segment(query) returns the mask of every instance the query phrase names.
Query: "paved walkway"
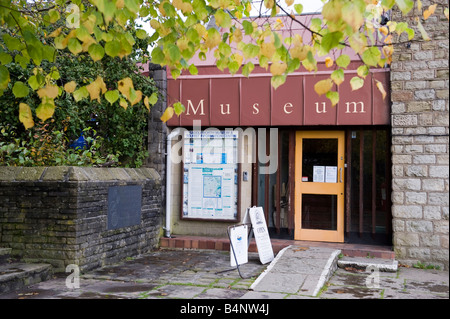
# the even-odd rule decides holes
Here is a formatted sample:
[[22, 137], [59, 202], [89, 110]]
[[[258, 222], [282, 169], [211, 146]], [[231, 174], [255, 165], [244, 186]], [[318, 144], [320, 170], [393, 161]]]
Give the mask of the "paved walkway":
[[229, 253], [224, 251], [202, 250], [160, 250], [110, 266], [80, 275], [79, 288], [67, 288], [66, 283], [68, 274], [58, 274], [55, 278], [29, 287], [21, 291], [0, 295], [0, 299], [229, 299], [254, 299], [261, 303], [263, 299], [363, 299], [367, 298], [386, 299], [449, 299], [449, 281], [448, 272], [432, 270], [423, 270], [411, 268], [399, 268], [397, 272], [367, 273], [354, 267], [343, 269], [336, 269], [336, 260], [340, 254], [335, 249], [314, 247], [291, 246], [278, 254], [276, 260], [269, 265], [261, 265], [257, 253], [249, 253], [249, 263], [241, 266], [242, 280], [237, 270], [225, 271], [230, 269]]

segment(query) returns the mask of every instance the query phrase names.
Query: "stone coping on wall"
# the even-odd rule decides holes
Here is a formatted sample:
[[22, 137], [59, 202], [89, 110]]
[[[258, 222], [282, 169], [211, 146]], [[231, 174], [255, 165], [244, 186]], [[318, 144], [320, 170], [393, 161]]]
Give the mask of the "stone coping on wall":
[[60, 182], [107, 181], [137, 181], [154, 180], [157, 184], [161, 184], [161, 177], [155, 169], [151, 168], [143, 168], [91, 167], [63, 166], [41, 167], [22, 167], [0, 166], [0, 181], [7, 181], [12, 182], [17, 181], [47, 181]]

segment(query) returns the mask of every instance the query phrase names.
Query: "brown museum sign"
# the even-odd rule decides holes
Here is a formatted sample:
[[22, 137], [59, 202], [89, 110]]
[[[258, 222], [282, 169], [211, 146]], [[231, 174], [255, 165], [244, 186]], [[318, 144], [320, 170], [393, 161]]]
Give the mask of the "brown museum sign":
[[337, 89], [340, 96], [340, 101], [334, 108], [325, 96], [318, 96], [314, 90], [315, 83], [330, 76], [322, 73], [313, 74], [299, 73], [289, 76], [285, 84], [275, 90], [271, 87], [269, 74], [257, 74], [248, 78], [238, 75], [234, 76], [222, 74], [214, 74], [193, 76], [182, 76], [176, 80], [169, 78], [167, 84], [168, 106], [179, 101], [185, 106], [186, 111], [178, 117], [174, 116], [166, 123], [170, 126], [193, 126], [193, 120], [201, 120], [201, 126], [223, 127], [228, 126], [303, 126], [326, 125], [388, 125], [390, 121], [390, 113], [389, 96], [384, 99], [376, 87], [376, 80], [382, 82], [386, 91], [389, 91], [389, 74], [387, 70], [376, 70], [367, 76], [363, 88], [352, 92], [349, 81], [356, 73], [346, 73], [344, 82]]

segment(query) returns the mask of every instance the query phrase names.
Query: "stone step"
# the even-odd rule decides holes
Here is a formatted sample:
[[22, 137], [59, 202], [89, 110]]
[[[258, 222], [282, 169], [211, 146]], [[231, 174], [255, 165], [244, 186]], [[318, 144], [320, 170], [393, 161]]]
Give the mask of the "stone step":
[[343, 268], [353, 268], [357, 270], [366, 270], [369, 266], [373, 269], [377, 269], [384, 272], [397, 272], [398, 268], [398, 262], [394, 259], [375, 258], [359, 257], [353, 257], [345, 256], [339, 259], [337, 263], [338, 267]]
[[7, 263], [9, 258], [10, 258], [10, 254], [12, 249], [10, 248], [4, 248], [0, 247], [0, 265]]
[[48, 280], [52, 277], [52, 266], [48, 264], [32, 264], [26, 263], [16, 262], [14, 263], [8, 263], [0, 264], [0, 294], [9, 292], [21, 289], [33, 284]]

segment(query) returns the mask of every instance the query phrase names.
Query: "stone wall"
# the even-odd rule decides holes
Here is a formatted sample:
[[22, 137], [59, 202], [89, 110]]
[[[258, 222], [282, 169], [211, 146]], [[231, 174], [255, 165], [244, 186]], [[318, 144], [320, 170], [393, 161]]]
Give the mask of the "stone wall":
[[[401, 262], [408, 264], [422, 263], [448, 269], [449, 261], [449, 71], [448, 63], [449, 55], [449, 36], [448, 21], [443, 12], [443, 7], [448, 5], [448, 1], [433, 1], [423, 0], [423, 6], [425, 10], [430, 4], [439, 3], [435, 14], [422, 23], [432, 40], [423, 41], [417, 28], [415, 38], [409, 42], [404, 37], [400, 38], [400, 43], [396, 44], [391, 71], [392, 125], [392, 166], [393, 177], [392, 186], [394, 246], [397, 258]], [[412, 25], [417, 25], [412, 15], [402, 18]], [[400, 20], [401, 12], [395, 10], [396, 21]]]
[[[67, 264], [76, 264], [83, 271], [119, 261], [122, 259], [150, 251], [158, 246], [161, 223], [161, 199], [159, 174], [153, 169], [147, 168], [134, 169], [118, 168], [46, 167], [0, 167], [0, 247], [12, 247], [12, 256], [31, 262], [43, 262], [52, 264], [59, 271], [64, 271]], [[127, 198], [117, 199], [124, 188], [133, 186], [140, 192], [134, 192], [130, 198], [138, 198], [142, 200], [127, 203]], [[138, 208], [134, 220], [128, 221], [128, 207], [120, 204], [120, 200], [124, 203]], [[120, 217], [126, 222], [121, 222]]]

